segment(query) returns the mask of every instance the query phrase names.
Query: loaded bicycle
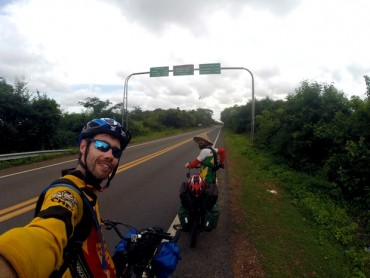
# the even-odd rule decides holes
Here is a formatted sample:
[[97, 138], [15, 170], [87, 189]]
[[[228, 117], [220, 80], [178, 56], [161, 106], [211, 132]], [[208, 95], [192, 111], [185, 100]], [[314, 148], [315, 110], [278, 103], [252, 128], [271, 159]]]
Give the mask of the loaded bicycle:
[[[103, 226], [108, 230], [114, 230], [121, 240], [116, 246], [114, 254], [112, 258], [115, 264], [117, 277], [121, 277], [125, 278], [132, 277], [168, 277], [175, 269], [180, 258], [180, 250], [176, 243], [180, 235], [181, 229], [176, 229], [176, 233], [174, 236], [169, 233], [164, 231], [161, 227], [150, 227], [139, 230], [129, 225], [120, 222], [108, 220], [102, 220]], [[123, 234], [118, 226], [124, 226], [128, 231]]]
[[220, 213], [218, 205], [216, 205], [218, 194], [216, 184], [207, 184], [203, 179], [199, 173], [194, 173], [191, 175], [190, 168], [187, 176], [188, 180], [182, 183], [180, 190], [180, 196], [181, 204], [179, 208], [178, 214], [181, 226], [184, 231], [190, 232], [190, 247], [192, 248], [196, 247], [197, 241], [200, 233], [204, 231], [208, 232], [214, 229], [217, 225]]

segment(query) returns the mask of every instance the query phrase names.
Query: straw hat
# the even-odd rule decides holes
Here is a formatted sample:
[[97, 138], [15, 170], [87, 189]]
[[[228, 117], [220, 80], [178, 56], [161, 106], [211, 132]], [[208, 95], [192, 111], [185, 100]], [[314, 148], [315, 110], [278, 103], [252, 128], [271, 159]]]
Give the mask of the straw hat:
[[194, 141], [199, 144], [201, 142], [203, 142], [208, 145], [213, 145], [213, 143], [205, 133], [204, 135], [196, 136], [193, 138]]

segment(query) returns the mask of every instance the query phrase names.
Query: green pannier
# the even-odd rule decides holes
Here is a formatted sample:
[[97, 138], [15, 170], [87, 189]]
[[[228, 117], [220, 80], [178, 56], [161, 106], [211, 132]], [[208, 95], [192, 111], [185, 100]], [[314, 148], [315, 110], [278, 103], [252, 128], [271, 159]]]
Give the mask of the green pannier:
[[178, 208], [178, 215], [183, 232], [184, 231], [189, 231], [191, 226], [190, 215], [190, 210], [186, 208], [180, 204]]
[[205, 210], [205, 212], [203, 224], [203, 229], [208, 232], [211, 231], [216, 228], [218, 223], [221, 210], [219, 204], [217, 203], [209, 210]]

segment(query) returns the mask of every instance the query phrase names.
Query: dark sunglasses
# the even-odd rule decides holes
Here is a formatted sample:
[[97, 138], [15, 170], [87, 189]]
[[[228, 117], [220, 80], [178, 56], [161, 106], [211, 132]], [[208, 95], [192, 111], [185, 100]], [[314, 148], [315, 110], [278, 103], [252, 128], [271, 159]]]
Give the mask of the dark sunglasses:
[[110, 147], [112, 146], [108, 143], [104, 141], [95, 139], [92, 139], [90, 140], [94, 142], [94, 148], [102, 152], [108, 152], [111, 148], [112, 150], [112, 154], [115, 158], [119, 159], [121, 157], [122, 151], [120, 148], [114, 147]]

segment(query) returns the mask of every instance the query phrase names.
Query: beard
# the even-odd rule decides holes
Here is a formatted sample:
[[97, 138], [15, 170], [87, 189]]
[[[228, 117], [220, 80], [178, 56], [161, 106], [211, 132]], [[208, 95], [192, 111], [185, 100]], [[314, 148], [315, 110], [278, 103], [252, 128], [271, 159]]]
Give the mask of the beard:
[[109, 161], [105, 160], [99, 160], [98, 158], [94, 158], [90, 160], [89, 161], [87, 165], [88, 168], [90, 173], [94, 176], [94, 178], [100, 181], [102, 181], [108, 178], [111, 173], [113, 169], [113, 166]]

